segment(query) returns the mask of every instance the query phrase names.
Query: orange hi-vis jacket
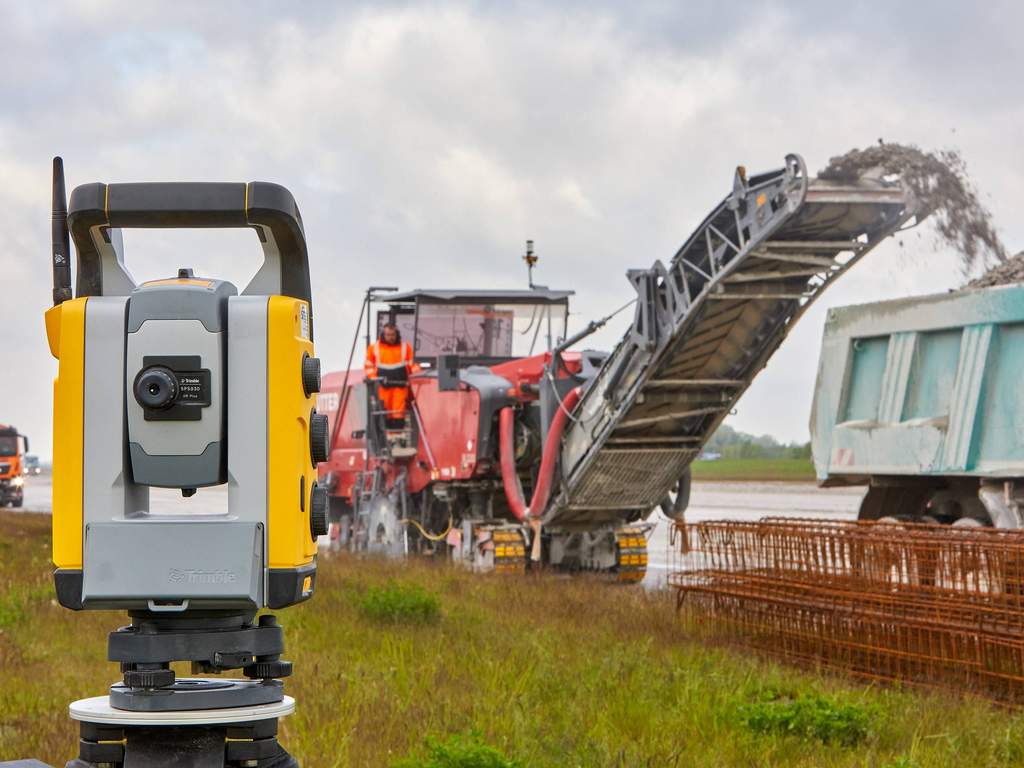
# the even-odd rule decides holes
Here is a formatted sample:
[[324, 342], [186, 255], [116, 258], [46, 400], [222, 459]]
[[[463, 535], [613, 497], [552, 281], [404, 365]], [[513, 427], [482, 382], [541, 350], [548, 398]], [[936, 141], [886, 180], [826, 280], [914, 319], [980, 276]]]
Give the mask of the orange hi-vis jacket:
[[382, 405], [390, 418], [403, 418], [407, 405], [409, 376], [420, 371], [420, 367], [415, 363], [411, 345], [406, 342], [391, 345], [379, 340], [368, 347], [364, 364], [364, 371], [367, 379], [380, 379], [378, 391]]

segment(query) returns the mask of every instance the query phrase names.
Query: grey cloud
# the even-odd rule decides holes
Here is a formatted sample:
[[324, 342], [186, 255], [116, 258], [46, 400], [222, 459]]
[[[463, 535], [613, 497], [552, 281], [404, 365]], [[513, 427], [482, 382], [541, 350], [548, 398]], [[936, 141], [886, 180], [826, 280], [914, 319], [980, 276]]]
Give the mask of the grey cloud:
[[[1016, 138], [1024, 113], [1016, 88], [1021, 56], [1006, 40], [1024, 19], [1019, 7], [936, 5], [927, 15], [907, 10], [910, 4], [654, 3], [489, 3], [373, 4], [179, 3], [174, 6], [82, 2], [62, 7], [9, 4], [0, 83], [0, 224], [8, 234], [2, 258], [4, 281], [17, 288], [4, 296], [2, 313], [22, 362], [0, 379], [0, 400], [11, 405], [11, 416], [48, 453], [49, 376], [53, 369], [42, 338], [41, 313], [47, 303], [48, 165], [51, 154], [64, 153], [72, 182], [159, 179], [271, 179], [292, 187], [302, 208], [313, 255], [320, 350], [329, 368], [343, 365], [362, 289], [371, 282], [394, 281], [403, 286], [523, 284], [526, 276], [518, 257], [527, 236], [538, 241], [541, 281], [578, 290], [577, 323], [619, 305], [630, 296], [624, 269], [668, 256], [729, 187], [733, 166], [775, 167], [787, 151], [802, 151], [815, 169], [832, 155], [883, 137], [931, 146], [960, 145], [1012, 246], [1024, 240], [1014, 201], [1021, 199], [1021, 155]], [[804, 437], [822, 317], [813, 311], [741, 404], [735, 425], [792, 439]], [[887, 244], [824, 299], [834, 304], [948, 287], [959, 281], [951, 254], [931, 254], [930, 240], [912, 234], [903, 250]], [[222, 258], [240, 272], [253, 243], [242, 237], [128, 235], [129, 260], [141, 274], [160, 274], [188, 264], [213, 270]], [[614, 332], [596, 340], [610, 347]]]

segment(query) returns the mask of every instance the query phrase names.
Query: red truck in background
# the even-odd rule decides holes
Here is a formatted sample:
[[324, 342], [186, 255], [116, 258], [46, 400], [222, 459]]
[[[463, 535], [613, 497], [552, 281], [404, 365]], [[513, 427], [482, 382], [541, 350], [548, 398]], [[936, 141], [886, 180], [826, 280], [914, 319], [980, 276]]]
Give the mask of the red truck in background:
[[29, 449], [29, 445], [27, 437], [19, 433], [15, 427], [7, 425], [0, 424], [0, 506], [9, 505], [19, 509], [23, 504], [24, 475], [27, 473], [25, 461], [25, 455]]

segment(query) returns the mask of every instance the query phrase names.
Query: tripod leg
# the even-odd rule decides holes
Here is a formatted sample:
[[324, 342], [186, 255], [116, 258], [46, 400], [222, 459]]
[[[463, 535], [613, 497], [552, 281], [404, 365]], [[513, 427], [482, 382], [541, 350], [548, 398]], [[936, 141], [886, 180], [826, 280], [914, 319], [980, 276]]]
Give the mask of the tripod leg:
[[298, 761], [294, 757], [282, 751], [282, 755], [260, 768], [300, 768]]
[[224, 768], [225, 756], [225, 744], [223, 732], [208, 728], [169, 727], [135, 728], [128, 731], [124, 763], [124, 768], [173, 768], [187, 765], [196, 768]]

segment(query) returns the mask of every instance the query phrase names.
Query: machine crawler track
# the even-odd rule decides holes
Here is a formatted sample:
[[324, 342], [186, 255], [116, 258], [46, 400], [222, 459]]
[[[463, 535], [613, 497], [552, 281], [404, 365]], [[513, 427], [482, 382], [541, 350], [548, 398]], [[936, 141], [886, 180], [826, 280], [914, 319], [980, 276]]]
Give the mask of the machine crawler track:
[[525, 538], [521, 531], [512, 529], [495, 529], [490, 536], [493, 544], [493, 569], [494, 573], [521, 574], [525, 572], [527, 563], [527, 555]]

